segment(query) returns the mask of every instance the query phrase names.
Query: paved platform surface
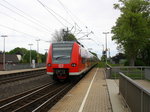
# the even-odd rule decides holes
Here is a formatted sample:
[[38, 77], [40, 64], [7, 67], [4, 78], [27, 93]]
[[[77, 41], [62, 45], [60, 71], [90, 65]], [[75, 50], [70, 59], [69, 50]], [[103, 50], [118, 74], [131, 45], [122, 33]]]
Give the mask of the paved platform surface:
[[112, 108], [113, 112], [130, 112], [130, 110], [125, 103], [122, 97], [119, 93], [119, 88], [117, 84], [119, 84], [114, 80], [110, 79], [106, 79], [107, 84], [110, 97], [111, 105], [112, 103]]
[[67, 95], [66, 95], [55, 105], [48, 111], [50, 112], [112, 112], [112, 107], [110, 101], [108, 90], [105, 78], [104, 77], [104, 71], [103, 69], [95, 68], [87, 74], [76, 86], [69, 91]]

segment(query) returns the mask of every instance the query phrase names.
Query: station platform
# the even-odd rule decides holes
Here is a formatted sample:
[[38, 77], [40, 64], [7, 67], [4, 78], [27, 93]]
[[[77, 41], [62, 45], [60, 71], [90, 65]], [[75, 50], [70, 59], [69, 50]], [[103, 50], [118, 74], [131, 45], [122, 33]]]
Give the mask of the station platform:
[[112, 80], [106, 80], [105, 77], [105, 73], [104, 69], [98, 68], [94, 68], [74, 87], [57, 103], [48, 111], [51, 112], [128, 112], [128, 111], [125, 107], [124, 109], [124, 104], [122, 103], [122, 99], [119, 96], [119, 92], [117, 84]]

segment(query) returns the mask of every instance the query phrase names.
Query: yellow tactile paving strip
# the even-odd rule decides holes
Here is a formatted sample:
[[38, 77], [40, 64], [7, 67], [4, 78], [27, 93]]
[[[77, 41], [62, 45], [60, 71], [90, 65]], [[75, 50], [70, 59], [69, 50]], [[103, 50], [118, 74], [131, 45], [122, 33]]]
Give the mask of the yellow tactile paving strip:
[[[110, 104], [108, 92], [105, 79], [104, 80], [104, 76], [103, 69], [98, 69], [97, 74], [96, 74], [92, 84], [87, 98], [83, 107], [83, 108], [82, 112], [112, 112], [111, 104]], [[68, 94], [63, 97], [49, 112], [79, 112], [81, 105], [86, 94], [90, 84], [93, 77], [96, 72], [96, 68], [95, 68], [87, 74], [75, 87], [68, 92]]]

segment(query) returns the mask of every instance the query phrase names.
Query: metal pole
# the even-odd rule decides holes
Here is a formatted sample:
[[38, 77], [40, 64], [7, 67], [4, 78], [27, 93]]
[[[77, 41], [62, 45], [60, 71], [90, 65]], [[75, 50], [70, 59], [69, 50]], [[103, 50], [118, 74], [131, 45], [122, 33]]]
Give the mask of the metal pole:
[[6, 62], [5, 57], [5, 36], [4, 38], [4, 44], [3, 57], [3, 68], [5, 72], [5, 60]]
[[109, 52], [109, 60], [110, 58], [110, 48], [108, 48]]
[[36, 40], [37, 42], [37, 65], [39, 65], [39, 53], [38, 55], [39, 51], [39, 43], [40, 39]]
[[103, 52], [104, 50], [104, 45], [102, 44]]
[[47, 63], [47, 59], [48, 49], [45, 49], [45, 54], [46, 58], [45, 60]]
[[4, 38], [4, 42], [3, 40], [4, 44], [3, 49], [4, 47], [3, 52], [3, 69], [5, 72], [6, 66], [5, 62], [6, 64], [5, 52], [5, 37], [7, 37], [7, 35], [2, 35], [0, 36]]
[[31, 45], [30, 47], [30, 66], [31, 64]]
[[105, 48], [106, 54], [106, 65], [107, 63], [107, 34], [109, 34], [109, 32], [103, 32], [104, 35], [105, 33], [105, 40], [106, 50]]
[[30, 66], [31, 64], [31, 46], [34, 44], [28, 44], [30, 47]]

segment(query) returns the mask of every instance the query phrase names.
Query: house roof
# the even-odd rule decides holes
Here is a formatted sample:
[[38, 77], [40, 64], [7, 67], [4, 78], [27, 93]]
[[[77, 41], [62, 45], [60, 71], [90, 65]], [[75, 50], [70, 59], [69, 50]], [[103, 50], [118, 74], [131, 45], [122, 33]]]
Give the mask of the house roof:
[[[5, 60], [6, 62], [17, 63], [19, 62], [19, 60], [16, 54], [5, 54]], [[0, 63], [4, 62], [3, 61], [3, 54], [0, 54]]]

